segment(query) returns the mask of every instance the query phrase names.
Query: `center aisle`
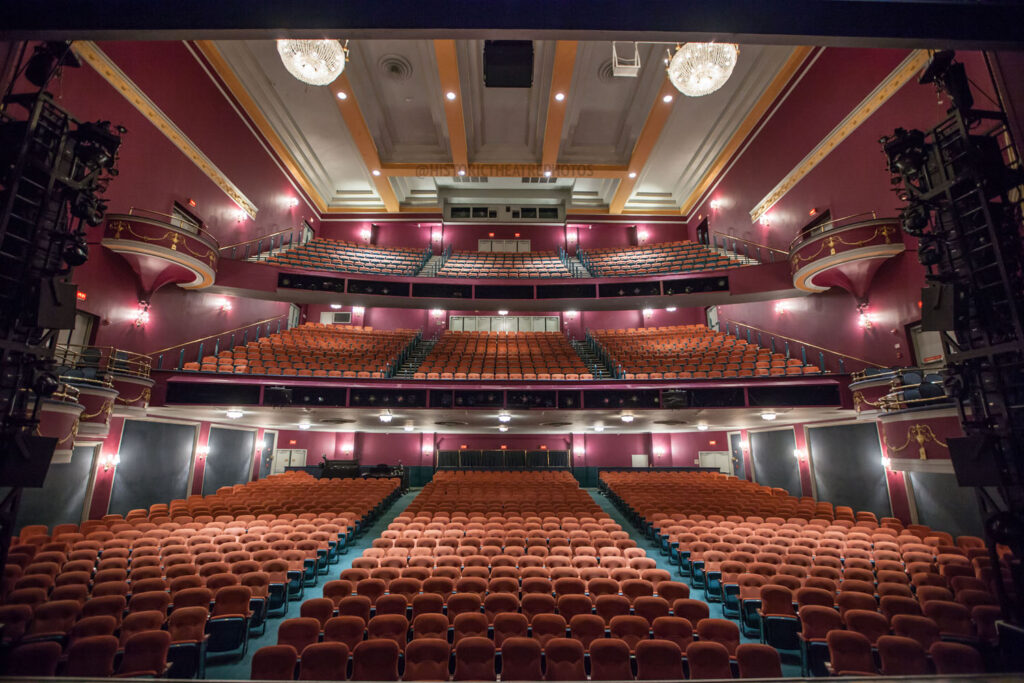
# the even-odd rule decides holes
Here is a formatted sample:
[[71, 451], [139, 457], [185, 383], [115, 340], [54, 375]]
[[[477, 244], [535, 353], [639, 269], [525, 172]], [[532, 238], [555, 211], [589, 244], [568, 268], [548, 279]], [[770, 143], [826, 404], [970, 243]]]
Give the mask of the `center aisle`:
[[[724, 615], [721, 603], [717, 602], [708, 602], [703, 600], [703, 590], [694, 590], [689, 577], [683, 577], [678, 574], [677, 566], [669, 562], [668, 556], [662, 554], [659, 546], [655, 545], [650, 539], [640, 533], [611, 501], [595, 488], [584, 489], [605, 512], [609, 514], [630, 536], [637, 544], [647, 552], [647, 557], [654, 559], [657, 563], [658, 568], [668, 571], [672, 576], [672, 580], [687, 584], [692, 590], [690, 598], [702, 601], [709, 605], [709, 618], [722, 618], [735, 621], [735, 619]], [[787, 659], [786, 653], [781, 653], [783, 658], [782, 662], [783, 676], [788, 677], [801, 677], [801, 668], [798, 660]], [[740, 643], [758, 643], [761, 641], [744, 636], [741, 632]]]
[[316, 586], [307, 587], [302, 600], [288, 602], [288, 609], [285, 615], [269, 619], [265, 634], [249, 637], [247, 653], [240, 661], [227, 661], [212, 659], [208, 662], [206, 669], [206, 678], [218, 680], [250, 680], [252, 655], [262, 646], [277, 644], [277, 629], [284, 620], [299, 617], [302, 601], [323, 597], [323, 585], [328, 581], [336, 578], [342, 570], [350, 568], [353, 560], [361, 556], [364, 549], [371, 547], [372, 543], [387, 527], [412, 501], [420, 493], [420, 488], [410, 490], [395, 501], [393, 505], [382, 514], [372, 526], [366, 528], [352, 545], [347, 546], [347, 552], [341, 556], [339, 563], [331, 565], [328, 574], [319, 578]]

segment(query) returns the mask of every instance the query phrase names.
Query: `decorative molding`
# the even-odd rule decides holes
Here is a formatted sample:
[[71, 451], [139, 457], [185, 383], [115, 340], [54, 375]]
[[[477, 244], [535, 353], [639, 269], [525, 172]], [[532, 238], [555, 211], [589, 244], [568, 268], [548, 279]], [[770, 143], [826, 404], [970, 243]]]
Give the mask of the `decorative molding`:
[[[666, 76], [663, 80], [654, 102], [632, 152], [627, 169], [638, 174], [644, 168], [667, 121], [679, 93]], [[620, 180], [614, 195], [609, 203], [609, 214], [622, 214], [638, 182], [638, 177], [631, 178], [627, 177]], [[673, 102], [665, 103], [662, 99], [667, 95], [673, 95]], [[679, 211], [673, 210], [677, 215]]]
[[77, 55], [91, 66], [179, 149], [188, 158], [241, 208], [254, 220], [259, 209], [244, 194], [150, 98], [92, 41], [75, 41], [72, 46]]
[[915, 50], [899, 65], [829, 133], [761, 200], [750, 211], [751, 221], [755, 223], [802, 179], [806, 176], [827, 156], [874, 113], [920, 70], [927, 64], [928, 54], [926, 50]]

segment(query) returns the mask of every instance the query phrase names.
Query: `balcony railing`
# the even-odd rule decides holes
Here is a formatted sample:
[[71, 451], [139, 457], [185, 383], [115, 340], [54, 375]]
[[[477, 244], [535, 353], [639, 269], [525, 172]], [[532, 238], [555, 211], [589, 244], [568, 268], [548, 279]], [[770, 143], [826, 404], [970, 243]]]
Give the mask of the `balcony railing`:
[[718, 232], [712, 232], [710, 236], [710, 246], [721, 249], [741, 257], [763, 263], [773, 263], [777, 260], [784, 260], [789, 256], [787, 251], [764, 245], [742, 238]]
[[155, 370], [172, 369], [181, 370], [186, 362], [200, 362], [205, 355], [217, 355], [222, 348], [230, 349], [288, 329], [288, 314], [263, 320], [220, 333], [192, 340], [155, 351], [151, 354], [155, 359]]
[[760, 347], [770, 349], [772, 353], [783, 353], [787, 359], [800, 358], [803, 363], [817, 365], [823, 373], [848, 374], [856, 368], [862, 370], [869, 367], [874, 368], [885, 367], [879, 364], [807, 342], [760, 329], [746, 324], [725, 320], [719, 321], [721, 331]]
[[149, 355], [108, 347], [92, 346], [66, 345], [57, 347], [55, 358], [58, 375], [66, 381], [109, 384], [111, 375], [116, 375], [149, 378], [153, 359]]
[[280, 249], [303, 245], [307, 242], [303, 238], [305, 230], [302, 226], [295, 228], [290, 228], [266, 235], [261, 236], [245, 241], [225, 246], [220, 248], [220, 257], [236, 260], [248, 260], [253, 259], [259, 261], [265, 260], [271, 255]]

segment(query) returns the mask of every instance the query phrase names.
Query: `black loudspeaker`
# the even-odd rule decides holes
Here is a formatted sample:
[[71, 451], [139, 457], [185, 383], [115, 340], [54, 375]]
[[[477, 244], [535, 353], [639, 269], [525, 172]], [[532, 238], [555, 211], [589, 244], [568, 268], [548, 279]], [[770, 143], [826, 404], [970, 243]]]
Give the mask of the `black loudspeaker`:
[[489, 40], [484, 43], [483, 53], [484, 73], [484, 82], [486, 87], [532, 88], [534, 55], [532, 41], [508, 40]]
[[290, 405], [292, 402], [292, 389], [284, 387], [266, 387], [264, 390], [264, 403], [268, 405]]
[[921, 293], [922, 311], [921, 325], [923, 331], [949, 332], [957, 329], [959, 320], [964, 320], [966, 313], [966, 299], [963, 295], [953, 284], [934, 284], [922, 289]]
[[947, 441], [954, 470], [959, 485], [966, 487], [998, 486], [1004, 481], [998, 449], [998, 439], [988, 434], [948, 438]]
[[15, 437], [14, 446], [0, 456], [0, 481], [6, 487], [42, 487], [58, 440], [56, 437], [28, 436], [24, 437]]

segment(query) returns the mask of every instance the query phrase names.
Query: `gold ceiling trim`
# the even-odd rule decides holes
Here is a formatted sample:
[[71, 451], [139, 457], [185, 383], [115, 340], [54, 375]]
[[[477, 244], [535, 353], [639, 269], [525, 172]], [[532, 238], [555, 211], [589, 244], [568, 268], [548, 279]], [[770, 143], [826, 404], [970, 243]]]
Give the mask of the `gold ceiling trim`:
[[244, 194], [152, 100], [92, 41], [75, 41], [72, 46], [77, 55], [91, 66], [188, 158], [251, 218], [255, 219], [258, 209]]
[[750, 211], [751, 220], [755, 223], [861, 125], [876, 112], [927, 63], [929, 53], [925, 50], [915, 50], [899, 65], [870, 93], [829, 133], [761, 200]]

